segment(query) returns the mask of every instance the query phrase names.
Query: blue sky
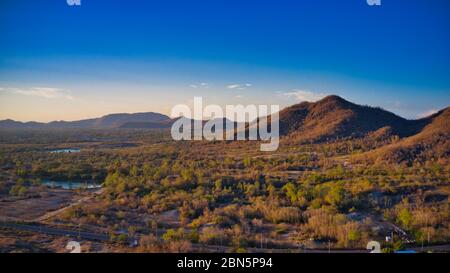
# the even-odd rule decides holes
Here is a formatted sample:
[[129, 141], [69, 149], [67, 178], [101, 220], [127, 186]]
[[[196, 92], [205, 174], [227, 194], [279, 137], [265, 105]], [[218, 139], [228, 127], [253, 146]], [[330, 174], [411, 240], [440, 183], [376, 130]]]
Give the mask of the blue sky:
[[74, 120], [118, 112], [156, 111], [167, 114], [176, 103], [189, 103], [194, 96], [203, 96], [207, 103], [227, 104], [271, 103], [285, 106], [304, 100], [316, 100], [327, 94], [337, 94], [357, 103], [379, 106], [408, 118], [414, 118], [448, 106], [450, 101], [450, 0], [382, 0], [382, 6], [368, 6], [365, 0], [311, 0], [307, 1], [259, 0], [190, 0], [139, 1], [135, 0], [81, 0], [81, 6], [68, 6], [65, 0], [2, 0], [0, 6], [0, 119], [11, 118], [24, 121], [32, 120], [47, 121], [58, 119]]

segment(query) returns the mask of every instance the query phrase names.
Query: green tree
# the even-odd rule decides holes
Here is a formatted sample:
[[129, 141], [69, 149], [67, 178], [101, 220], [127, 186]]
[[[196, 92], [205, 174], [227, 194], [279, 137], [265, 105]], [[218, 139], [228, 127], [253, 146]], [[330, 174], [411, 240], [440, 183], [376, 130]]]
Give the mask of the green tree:
[[297, 191], [295, 185], [291, 182], [290, 182], [283, 186], [283, 191], [285, 191], [287, 197], [290, 198], [292, 204], [294, 204], [297, 200]]
[[345, 196], [344, 193], [345, 193], [343, 188], [340, 186], [334, 186], [328, 192], [325, 197], [325, 201], [331, 205], [335, 207], [339, 207], [343, 200]]
[[222, 189], [222, 181], [223, 180], [219, 179], [215, 181], [215, 191], [221, 191]]
[[404, 228], [409, 229], [412, 222], [412, 215], [410, 212], [407, 208], [404, 208], [398, 213], [397, 218], [398, 221]]

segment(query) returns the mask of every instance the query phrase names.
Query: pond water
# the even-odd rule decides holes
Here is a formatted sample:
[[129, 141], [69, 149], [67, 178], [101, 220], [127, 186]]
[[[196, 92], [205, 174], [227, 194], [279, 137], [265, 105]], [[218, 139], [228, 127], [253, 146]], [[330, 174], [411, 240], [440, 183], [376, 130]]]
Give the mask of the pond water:
[[59, 188], [71, 190], [76, 189], [82, 188], [83, 189], [90, 189], [101, 188], [101, 184], [98, 184], [90, 182], [89, 183], [85, 182], [64, 181], [47, 180], [43, 180], [42, 183], [43, 184], [49, 187], [54, 188]]
[[82, 150], [78, 149], [58, 149], [50, 151], [50, 153], [78, 153]]

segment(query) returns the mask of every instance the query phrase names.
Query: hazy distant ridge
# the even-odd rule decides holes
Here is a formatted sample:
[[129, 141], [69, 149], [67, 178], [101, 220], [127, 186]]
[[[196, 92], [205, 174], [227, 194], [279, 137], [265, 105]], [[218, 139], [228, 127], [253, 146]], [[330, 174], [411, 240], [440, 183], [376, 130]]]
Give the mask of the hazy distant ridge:
[[20, 122], [8, 119], [0, 121], [0, 129], [62, 129], [66, 128], [85, 129], [97, 128], [98, 129], [119, 128], [129, 123], [162, 123], [171, 119], [167, 116], [162, 114], [151, 112], [147, 112], [145, 113], [137, 113], [131, 114], [123, 113], [106, 115], [99, 118], [88, 119], [76, 121], [53, 121], [48, 123], [32, 122]]

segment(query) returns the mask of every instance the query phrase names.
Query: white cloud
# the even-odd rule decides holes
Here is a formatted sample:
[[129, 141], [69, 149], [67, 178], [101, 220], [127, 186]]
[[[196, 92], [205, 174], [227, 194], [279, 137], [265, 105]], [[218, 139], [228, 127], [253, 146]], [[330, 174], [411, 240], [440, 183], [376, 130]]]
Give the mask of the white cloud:
[[423, 118], [428, 117], [438, 112], [438, 110], [434, 109], [430, 109], [432, 110], [429, 110], [423, 113], [417, 115], [418, 118]]
[[193, 84], [189, 85], [189, 87], [194, 88], [209, 88], [209, 84], [205, 82], [204, 82], [197, 84]]
[[74, 100], [74, 97], [62, 89], [57, 88], [45, 87], [20, 88], [6, 88], [0, 87], [0, 91], [5, 91], [13, 94], [17, 94], [27, 96], [31, 96], [40, 97], [48, 99], [61, 99]]
[[246, 84], [231, 84], [226, 87], [229, 89], [234, 89], [243, 90], [252, 86], [252, 84], [248, 83], [244, 83]]
[[277, 93], [287, 97], [294, 98], [299, 101], [305, 101], [314, 102], [319, 100], [323, 98], [329, 94], [321, 93], [315, 93], [310, 91], [302, 90], [291, 90], [293, 91], [285, 92], [277, 92]]

